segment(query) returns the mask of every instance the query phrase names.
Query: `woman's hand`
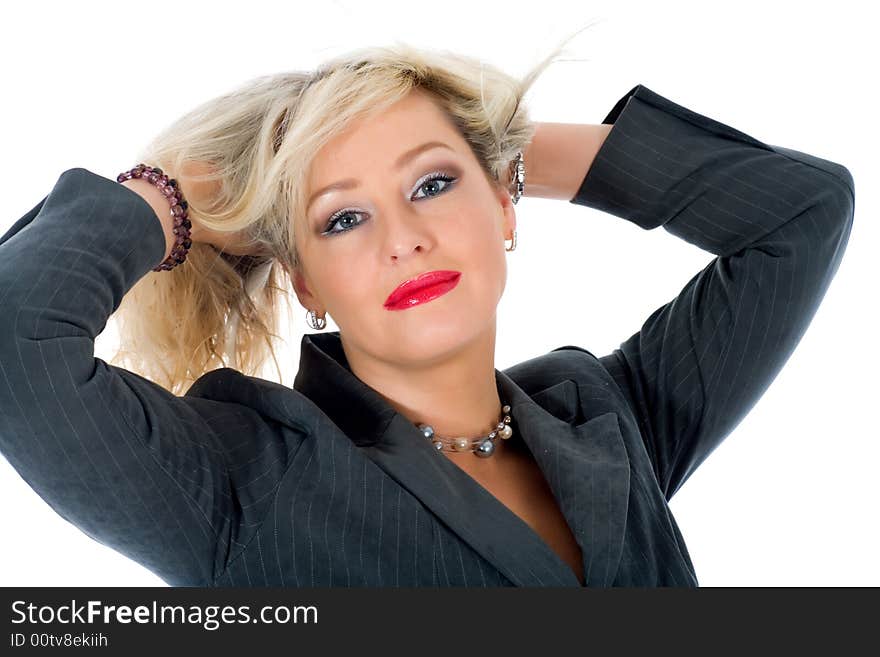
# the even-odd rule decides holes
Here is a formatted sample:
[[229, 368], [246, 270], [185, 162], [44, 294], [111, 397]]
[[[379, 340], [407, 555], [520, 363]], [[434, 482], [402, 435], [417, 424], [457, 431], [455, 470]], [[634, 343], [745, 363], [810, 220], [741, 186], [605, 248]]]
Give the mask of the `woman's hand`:
[[206, 243], [211, 245], [219, 251], [234, 255], [269, 255], [268, 251], [263, 246], [252, 243], [247, 236], [239, 232], [233, 233], [212, 231], [198, 224], [197, 220], [190, 217], [192, 225], [190, 233], [193, 243]]
[[[245, 233], [240, 231], [232, 233], [211, 230], [202, 225], [190, 213], [189, 218], [192, 225], [190, 230], [192, 243], [208, 243], [218, 250], [233, 255], [269, 255], [269, 251], [260, 245], [253, 243]], [[194, 180], [193, 177], [204, 175], [210, 171], [210, 166], [206, 164], [189, 162], [179, 174], [170, 176], [177, 179], [180, 188], [188, 203], [206, 207], [212, 207], [211, 198], [216, 198], [220, 183], [219, 181], [206, 181]]]

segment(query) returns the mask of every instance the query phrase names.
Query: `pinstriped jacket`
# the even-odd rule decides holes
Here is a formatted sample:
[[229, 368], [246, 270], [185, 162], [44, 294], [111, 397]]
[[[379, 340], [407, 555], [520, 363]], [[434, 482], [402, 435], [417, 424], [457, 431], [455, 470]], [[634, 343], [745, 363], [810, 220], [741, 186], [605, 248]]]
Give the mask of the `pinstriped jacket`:
[[[225, 368], [206, 373], [182, 397], [94, 356], [94, 340], [127, 291], [163, 258], [165, 242], [161, 227], [147, 203], [131, 190], [81, 167], [64, 171], [50, 193], [0, 239], [0, 451], [40, 497], [89, 536], [138, 562], [174, 586], [580, 586], [572, 570], [527, 524], [451, 461], [436, 453], [415, 427], [351, 373], [337, 333], [304, 335], [293, 389]], [[658, 227], [717, 256], [613, 352], [599, 358], [581, 346], [566, 345], [502, 371], [494, 370], [500, 396], [511, 405], [518, 431], [547, 481], [582, 551], [587, 586], [697, 586], [698, 578], [667, 502], [760, 398], [797, 346], [839, 266], [853, 224], [854, 182], [846, 167], [801, 152], [770, 145], [637, 86], [620, 99], [603, 122], [614, 125], [571, 202], [603, 211], [649, 230]]]

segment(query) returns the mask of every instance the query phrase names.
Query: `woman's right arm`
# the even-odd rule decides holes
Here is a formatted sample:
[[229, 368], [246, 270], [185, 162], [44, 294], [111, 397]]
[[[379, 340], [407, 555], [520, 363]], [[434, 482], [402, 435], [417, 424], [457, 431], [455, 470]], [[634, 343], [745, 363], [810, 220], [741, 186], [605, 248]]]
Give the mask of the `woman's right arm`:
[[[149, 189], [137, 190], [79, 167], [64, 171], [49, 194], [0, 238], [0, 451], [27, 483], [59, 514], [95, 540], [131, 558], [174, 586], [209, 586], [226, 565], [240, 527], [253, 521], [282, 475], [291, 449], [256, 411], [244, 405], [187, 395], [180, 397], [138, 375], [94, 357], [94, 341], [131, 286], [166, 258], [171, 246], [170, 225], [166, 200], [162, 213], [155, 210]], [[171, 308], [167, 312], [186, 312], [185, 308]], [[227, 467], [233, 462], [247, 467]]]
[[[207, 229], [194, 219], [190, 213], [191, 227], [190, 236], [193, 243], [201, 242], [211, 244], [216, 249], [234, 255], [270, 255], [263, 245], [251, 242], [246, 232], [223, 233]], [[142, 197], [153, 209], [162, 227], [166, 242], [165, 259], [169, 255], [174, 245], [176, 237], [172, 231], [173, 224], [168, 201], [156, 186], [142, 179], [131, 179], [120, 183]], [[174, 176], [185, 193], [185, 198], [191, 203], [196, 200], [210, 204], [210, 197], [215, 194], [218, 186], [216, 182], [196, 180], [193, 176], [206, 174], [210, 169], [205, 165], [189, 162], [186, 166], [186, 175], [180, 174]]]
[[165, 242], [165, 249], [162, 262], [169, 256], [175, 242], [175, 236], [173, 232], [173, 221], [168, 201], [156, 186], [143, 179], [134, 178], [122, 182], [121, 184], [139, 195], [148, 203], [155, 213], [163, 231]]

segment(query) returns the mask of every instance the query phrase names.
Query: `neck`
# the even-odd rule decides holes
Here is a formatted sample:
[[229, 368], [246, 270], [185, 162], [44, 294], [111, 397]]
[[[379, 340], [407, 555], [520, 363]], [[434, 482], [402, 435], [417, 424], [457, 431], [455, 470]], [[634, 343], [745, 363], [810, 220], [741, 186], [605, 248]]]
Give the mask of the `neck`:
[[[351, 371], [362, 381], [378, 392], [393, 408], [414, 424], [429, 424], [437, 436], [474, 438], [487, 435], [502, 418], [501, 410], [502, 404], [496, 386], [494, 361], [495, 339], [495, 326], [493, 321], [489, 329], [472, 341], [444, 357], [416, 365], [393, 363], [378, 359], [341, 340]], [[476, 457], [470, 452], [456, 453], [443, 451], [450, 457]], [[502, 449], [503, 439], [495, 440], [496, 450]]]

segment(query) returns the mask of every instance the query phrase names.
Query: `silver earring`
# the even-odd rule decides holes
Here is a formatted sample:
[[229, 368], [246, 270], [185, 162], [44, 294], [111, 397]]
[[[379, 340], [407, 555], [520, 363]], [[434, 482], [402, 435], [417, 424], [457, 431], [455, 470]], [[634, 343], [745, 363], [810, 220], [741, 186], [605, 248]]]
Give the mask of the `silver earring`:
[[[509, 252], [515, 250], [516, 246], [516, 230], [514, 230], [513, 233], [511, 247], [510, 245], [509, 249], [505, 243], [505, 250]], [[506, 239], [505, 242], [507, 241]]]
[[513, 161], [510, 162], [509, 170], [510, 178], [511, 198], [513, 205], [517, 204], [524, 192], [525, 170], [523, 156], [522, 152], [518, 152]]
[[326, 320], [323, 316], [319, 318], [314, 310], [309, 310], [307, 313], [307, 322], [309, 326], [313, 329], [318, 330], [323, 330], [326, 326]]

